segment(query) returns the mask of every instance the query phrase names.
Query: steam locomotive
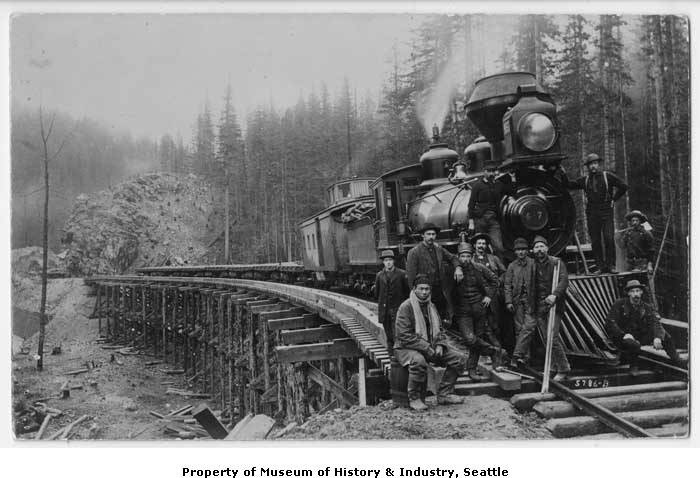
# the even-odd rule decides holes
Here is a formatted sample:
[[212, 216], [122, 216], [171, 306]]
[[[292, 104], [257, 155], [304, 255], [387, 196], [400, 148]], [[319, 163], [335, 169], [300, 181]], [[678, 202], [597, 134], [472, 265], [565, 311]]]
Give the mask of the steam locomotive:
[[509, 251], [515, 237], [533, 238], [537, 234], [548, 237], [552, 254], [560, 254], [569, 243], [574, 230], [576, 215], [573, 201], [557, 172], [564, 157], [559, 146], [560, 136], [555, 103], [531, 73], [515, 72], [489, 76], [478, 81], [465, 107], [466, 114], [482, 135], [466, 148], [463, 159], [445, 143], [440, 142], [438, 128], [434, 127], [433, 142], [417, 163], [390, 171], [375, 179], [355, 178], [338, 182], [328, 187], [329, 207], [301, 222], [299, 228], [304, 243], [303, 256], [304, 269], [314, 274], [316, 283], [331, 285], [351, 281], [356, 289], [366, 290], [377, 270], [378, 250], [393, 249], [399, 258], [404, 258], [408, 250], [421, 240], [417, 232], [429, 221], [440, 228], [438, 242], [452, 251], [468, 233], [468, 206], [472, 184], [482, 178], [484, 162], [493, 159], [499, 163], [500, 182], [514, 176], [513, 192], [500, 203], [500, 218], [505, 250]]

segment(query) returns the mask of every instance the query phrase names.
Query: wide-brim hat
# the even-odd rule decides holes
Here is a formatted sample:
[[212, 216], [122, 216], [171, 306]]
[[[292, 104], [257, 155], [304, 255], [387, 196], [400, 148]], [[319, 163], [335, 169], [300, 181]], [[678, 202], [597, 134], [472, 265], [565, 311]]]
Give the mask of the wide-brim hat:
[[548, 241], [546, 238], [540, 235], [536, 235], [532, 243], [533, 247], [539, 242], [541, 242], [545, 244], [547, 246], [549, 246]]
[[488, 234], [484, 233], [478, 233], [471, 237], [470, 242], [474, 245], [475, 245], [477, 240], [480, 239], [484, 239], [487, 241], [487, 245], [491, 243], [490, 237]]
[[628, 222], [631, 218], [636, 217], [638, 217], [642, 223], [647, 222], [648, 222], [648, 219], [641, 211], [637, 210], [633, 210], [626, 215], [625, 218]]
[[380, 255], [380, 259], [390, 258], [393, 259], [395, 258], [394, 252], [392, 250], [388, 249], [384, 250], [382, 250]]
[[529, 249], [529, 245], [526, 239], [522, 238], [516, 238], [514, 241], [513, 245], [513, 249], [515, 250], [520, 249]]
[[600, 162], [602, 161], [600, 157], [596, 153], [592, 153], [587, 155], [584, 161], [584, 165], [587, 166], [592, 162]]
[[472, 244], [465, 242], [463, 242], [459, 244], [458, 249], [458, 254], [465, 253], [469, 253], [473, 254], [474, 250]]
[[631, 289], [635, 288], [639, 288], [643, 290], [645, 289], [645, 285], [640, 282], [639, 280], [633, 279], [634, 280], [629, 280], [626, 284], [624, 288], [625, 292], [627, 292]]
[[439, 234], [440, 230], [440, 228], [434, 224], [429, 222], [423, 225], [418, 231], [421, 234], [429, 230], [435, 230], [436, 234]]

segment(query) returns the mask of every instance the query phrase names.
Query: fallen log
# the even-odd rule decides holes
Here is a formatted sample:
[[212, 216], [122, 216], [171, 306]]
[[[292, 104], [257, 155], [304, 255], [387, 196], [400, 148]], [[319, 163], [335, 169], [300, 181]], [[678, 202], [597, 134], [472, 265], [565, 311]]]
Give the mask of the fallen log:
[[52, 414], [47, 414], [44, 419], [39, 430], [34, 438], [36, 440], [40, 440], [48, 425], [53, 416]]
[[[585, 435], [591, 435], [609, 432], [609, 428], [596, 418], [585, 416], [576, 417], [558, 418], [548, 420], [545, 427], [557, 438], [567, 438]], [[622, 418], [642, 428], [655, 428], [670, 423], [685, 423], [688, 419], [688, 408], [685, 407], [667, 409], [626, 412], [617, 414]]]
[[[663, 438], [684, 438], [688, 436], [689, 432], [689, 428], [688, 424], [667, 424], [667, 425], [660, 427], [649, 429], [647, 431], [656, 437]], [[596, 440], [605, 440], [627, 438], [618, 433], [603, 433], [600, 434], [577, 437], [576, 438]]]
[[[649, 410], [667, 408], [673, 408], [687, 406], [688, 400], [688, 393], [684, 390], [654, 392], [630, 395], [625, 395], [605, 397], [591, 399], [592, 402], [608, 409], [613, 412]], [[569, 417], [582, 414], [575, 406], [568, 402], [564, 401], [544, 401], [536, 404], [533, 409], [538, 415], [544, 418], [558, 418]]]
[[64, 373], [64, 375], [76, 375], [82, 373], [88, 372], [90, 370], [87, 368], [82, 368], [84, 369], [79, 369], [71, 371]]
[[[661, 391], [668, 390], [687, 390], [688, 384], [682, 381], [674, 381], [670, 382], [650, 383], [600, 388], [580, 389], [575, 392], [587, 398], [594, 398], [618, 395]], [[528, 411], [537, 403], [543, 401], [552, 401], [558, 399], [554, 393], [536, 393], [523, 393], [514, 395], [510, 400], [512, 405], [520, 411]]]

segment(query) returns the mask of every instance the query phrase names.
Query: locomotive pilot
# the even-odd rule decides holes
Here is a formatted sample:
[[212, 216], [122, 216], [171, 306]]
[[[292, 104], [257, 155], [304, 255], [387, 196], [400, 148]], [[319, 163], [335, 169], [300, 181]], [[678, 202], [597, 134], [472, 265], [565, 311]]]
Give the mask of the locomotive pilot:
[[458, 255], [462, 268], [464, 276], [457, 286], [457, 306], [455, 318], [457, 327], [469, 350], [469, 354], [466, 367], [470, 378], [478, 381], [484, 378], [477, 371], [478, 360], [481, 355], [490, 355], [494, 362], [494, 366], [499, 366], [502, 358], [500, 344], [492, 342], [490, 336], [487, 311], [495, 295], [498, 284], [498, 278], [491, 270], [473, 260], [473, 246], [469, 243], [461, 243], [458, 248]]
[[600, 167], [601, 159], [596, 153], [590, 153], [586, 158], [584, 163], [588, 170], [588, 175], [567, 182], [567, 188], [584, 190], [586, 201], [586, 213], [588, 229], [591, 239], [591, 244], [593, 252], [599, 271], [604, 273], [609, 272], [615, 273], [614, 216], [614, 203], [622, 197], [627, 191], [628, 187], [619, 177], [608, 171], [601, 171]]
[[474, 250], [473, 262], [482, 265], [490, 270], [497, 278], [498, 283], [490, 304], [488, 308], [487, 316], [491, 343], [501, 348], [500, 337], [503, 325], [503, 284], [506, 268], [500, 258], [493, 254], [489, 253], [488, 248], [490, 238], [488, 234], [480, 233], [473, 236], [471, 240]]
[[627, 297], [617, 299], [611, 308], [606, 319], [606, 330], [613, 342], [620, 350], [620, 359], [622, 363], [630, 363], [632, 373], [638, 372], [638, 354], [642, 345], [651, 344], [657, 350], [663, 348], [674, 363], [680, 365], [680, 359], [671, 336], [665, 331], [660, 322], [660, 317], [654, 306], [641, 300], [645, 287], [637, 280], [629, 280], [625, 287]]
[[484, 233], [488, 235], [495, 255], [503, 258], [503, 248], [502, 237], [499, 219], [499, 205], [504, 196], [511, 194], [513, 188], [511, 175], [505, 175], [502, 181], [496, 181], [498, 162], [490, 160], [485, 162], [483, 178], [473, 183], [468, 206], [468, 228], [470, 232]]
[[[526, 257], [526, 242], [522, 239], [516, 239], [515, 244], [516, 260], [510, 264], [506, 276], [505, 292], [507, 308], [515, 313], [515, 320], [517, 333], [512, 365], [517, 367], [517, 360], [528, 362], [532, 337], [538, 328], [542, 338], [547, 336], [546, 332], [549, 310], [555, 307], [552, 349], [552, 370], [557, 371], [554, 381], [560, 381], [565, 379], [570, 369], [559, 335], [559, 329], [565, 293], [568, 283], [568, 276], [565, 264], [555, 257], [548, 255], [548, 242], [543, 236], [536, 236], [533, 242], [534, 261]], [[555, 287], [552, 288], [556, 263], [559, 263], [559, 272]]]
[[395, 328], [395, 358], [402, 365], [408, 367], [408, 385], [407, 389], [410, 409], [421, 411], [428, 408], [421, 399], [421, 390], [427, 378], [427, 366], [428, 362], [447, 367], [438, 388], [437, 404], [458, 404], [463, 402], [462, 398], [454, 394], [454, 386], [457, 379], [464, 369], [465, 356], [448, 345], [437, 309], [431, 300], [431, 287], [432, 281], [427, 275], [419, 274], [414, 279], [413, 288], [408, 299], [401, 304], [397, 313]]
[[[420, 231], [423, 240], [408, 252], [406, 263], [406, 270], [409, 284], [413, 283], [418, 274], [424, 274], [428, 276], [432, 290], [431, 297], [444, 323], [450, 325], [454, 314], [453, 294], [454, 290], [454, 281], [461, 281], [463, 276], [462, 270], [457, 257], [435, 242], [440, 229], [432, 223], [426, 223]], [[454, 274], [449, 274], [454, 267]]]
[[401, 303], [408, 298], [410, 292], [406, 272], [399, 268], [395, 267], [394, 260], [394, 254], [392, 250], [382, 250], [380, 257], [383, 263], [384, 268], [376, 274], [374, 291], [378, 304], [378, 319], [384, 329], [387, 341], [387, 348], [390, 355], [393, 355], [394, 335], [394, 328], [396, 313]]
[[646, 270], [650, 275], [653, 271], [654, 245], [653, 236], [641, 225], [647, 221], [647, 217], [639, 210], [633, 210], [626, 215], [629, 227], [623, 231], [620, 237], [621, 244], [625, 251], [629, 270]]

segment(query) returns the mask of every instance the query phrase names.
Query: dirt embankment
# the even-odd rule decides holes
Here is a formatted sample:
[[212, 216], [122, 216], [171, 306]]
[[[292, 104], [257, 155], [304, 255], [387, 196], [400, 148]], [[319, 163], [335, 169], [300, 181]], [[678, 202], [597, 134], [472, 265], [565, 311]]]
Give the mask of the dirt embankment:
[[136, 267], [150, 266], [179, 265], [186, 263], [207, 263], [216, 257], [221, 245], [217, 240], [223, 231], [223, 219], [219, 205], [221, 197], [196, 175], [183, 176], [166, 173], [156, 173], [138, 177], [96, 194], [79, 196], [63, 229], [62, 242], [68, 250], [64, 261], [68, 272], [71, 276], [86, 276], [94, 274], [120, 274], [133, 272]]

